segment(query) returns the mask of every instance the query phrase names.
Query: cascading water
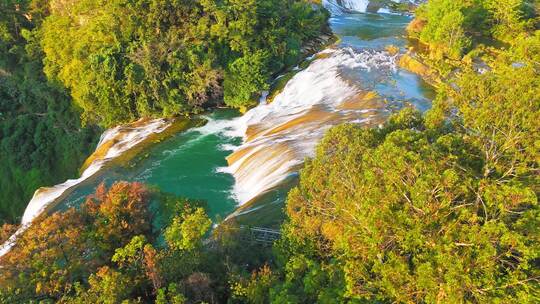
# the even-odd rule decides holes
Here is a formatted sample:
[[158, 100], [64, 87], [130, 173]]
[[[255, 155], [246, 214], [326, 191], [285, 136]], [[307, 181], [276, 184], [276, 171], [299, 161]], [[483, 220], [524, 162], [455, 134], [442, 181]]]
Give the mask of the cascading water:
[[365, 124], [377, 124], [382, 122], [387, 113], [382, 100], [376, 93], [364, 90], [359, 86], [353, 84], [354, 80], [347, 77], [347, 73], [358, 69], [379, 74], [386, 74], [396, 69], [396, 55], [391, 55], [385, 51], [357, 51], [347, 46], [347, 48], [328, 49], [318, 54], [316, 59], [306, 69], [301, 71], [290, 80], [280, 94], [269, 104], [261, 104], [236, 120], [240, 129], [244, 130], [244, 144], [239, 147], [228, 157], [229, 167], [222, 169], [235, 177], [234, 193], [241, 204], [245, 203], [279, 184], [298, 169], [305, 157], [313, 156], [315, 146], [327, 129], [334, 125], [346, 122], [353, 122]]
[[359, 13], [371, 12], [373, 13], [378, 12], [391, 13], [391, 10], [389, 8], [391, 3], [398, 3], [407, 4], [411, 6], [417, 6], [421, 3], [425, 2], [427, 0], [323, 0], [323, 4], [333, 15], [340, 14], [351, 12], [361, 12]]
[[360, 12], [366, 12], [367, 8], [370, 3], [370, 0], [335, 0], [340, 6], [353, 11]]
[[369, 4], [370, 4], [370, 0], [323, 0], [323, 5], [333, 14], [339, 14], [346, 10], [358, 12], [366, 12]]
[[94, 175], [108, 162], [114, 159], [144, 140], [151, 134], [159, 133], [166, 129], [171, 123], [163, 119], [157, 119], [148, 122], [124, 126], [120, 126], [107, 130], [103, 133], [97, 146], [96, 151], [107, 145], [105, 153], [91, 162], [78, 179], [72, 179], [60, 184], [47, 188], [41, 188], [37, 190], [26, 208], [22, 218], [21, 225], [24, 226], [28, 224], [46, 209], [46, 208], [60, 197], [66, 195], [70, 190]]
[[220, 170], [232, 174], [235, 178], [234, 193], [241, 206], [232, 216], [246, 215], [253, 211], [257, 211], [275, 201], [269, 201], [264, 197], [276, 189], [291, 186], [287, 181], [298, 172], [305, 158], [313, 156], [316, 145], [330, 127], [346, 122], [369, 126], [380, 125], [392, 111], [405, 105], [404, 100], [424, 110], [429, 102], [418, 90], [418, 78], [399, 69], [396, 64], [399, 52], [386, 52], [387, 45], [404, 45], [400, 35], [408, 20], [405, 16], [349, 14], [339, 8], [364, 12], [368, 7], [370, 1], [323, 1], [334, 16], [330, 19], [333, 30], [341, 39], [341, 43], [317, 54], [314, 61], [305, 69], [296, 74], [270, 104], [263, 103], [236, 120], [239, 128], [243, 133], [243, 143], [227, 158], [229, 166]]
[[116, 127], [105, 131], [102, 135], [96, 149], [96, 153], [102, 154], [92, 160], [78, 179], [71, 179], [61, 184], [56, 185], [52, 187], [43, 187], [36, 190], [32, 198], [26, 208], [21, 221], [21, 228], [4, 243], [0, 247], [0, 256], [8, 252], [15, 241], [18, 234], [22, 233], [33, 220], [75, 189], [81, 184], [93, 177], [109, 162], [116, 158], [126, 151], [134, 147], [148, 137], [149, 135], [162, 132], [170, 125], [170, 122], [164, 119], [158, 119], [150, 121], [140, 121], [129, 125]]

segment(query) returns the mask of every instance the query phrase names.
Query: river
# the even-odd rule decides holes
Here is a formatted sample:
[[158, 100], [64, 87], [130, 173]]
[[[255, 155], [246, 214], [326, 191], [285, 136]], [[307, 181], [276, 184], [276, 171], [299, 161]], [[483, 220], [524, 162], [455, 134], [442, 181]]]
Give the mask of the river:
[[[279, 225], [287, 190], [294, 185], [304, 159], [314, 155], [315, 146], [329, 127], [346, 122], [354, 123], [369, 127], [376, 127], [384, 122], [388, 115], [406, 106], [413, 106], [423, 111], [429, 108], [433, 92], [419, 77], [398, 67], [397, 59], [406, 49], [405, 28], [411, 17], [384, 13], [354, 13], [331, 6], [330, 26], [340, 40], [334, 45], [313, 56], [306, 68], [297, 67], [295, 74], [270, 104], [261, 99], [261, 104], [242, 115], [233, 110], [217, 110], [205, 117], [209, 121], [206, 125], [178, 133], [145, 150], [132, 160], [120, 166], [109, 166], [89, 181], [75, 180], [68, 183], [69, 189], [54, 203], [56, 210], [79, 205], [101, 181], [110, 184], [117, 180], [138, 181], [154, 186], [164, 191], [193, 199], [206, 200], [210, 217], [217, 223], [233, 214], [244, 223], [271, 226]], [[48, 201], [35, 197], [25, 212], [26, 222], [30, 221]], [[152, 130], [158, 130], [165, 122], [155, 122]], [[364, 1], [356, 1], [359, 9], [365, 9]], [[102, 167], [90, 167], [92, 175]], [[40, 194], [49, 195], [52, 190], [44, 189]], [[59, 184], [55, 189], [68, 189]]]

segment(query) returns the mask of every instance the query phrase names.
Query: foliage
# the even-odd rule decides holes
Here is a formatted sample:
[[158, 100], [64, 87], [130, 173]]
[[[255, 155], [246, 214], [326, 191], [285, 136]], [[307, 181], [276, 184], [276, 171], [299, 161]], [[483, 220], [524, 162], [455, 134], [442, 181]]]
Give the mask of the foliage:
[[[240, 241], [236, 232], [220, 234], [219, 239], [208, 238], [220, 246], [203, 246], [203, 240], [209, 237], [208, 232], [211, 223], [200, 203], [177, 198], [172, 206], [172, 196], [151, 190], [139, 183], [117, 182], [107, 189], [102, 183], [80, 208], [57, 212], [36, 219], [28, 229], [20, 235], [11, 251], [0, 259], [3, 274], [0, 278], [0, 303], [26, 303], [36, 301], [67, 303], [201, 303], [224, 303], [231, 295], [229, 282], [248, 279], [251, 271], [256, 269], [269, 259], [264, 250], [252, 243]], [[12, 227], [5, 226], [6, 234], [13, 231]], [[172, 209], [175, 213], [169, 218], [168, 214]]]
[[68, 2], [57, 0], [51, 0], [52, 13], [43, 23], [41, 44], [45, 52], [45, 71], [50, 79], [56, 79], [69, 88], [75, 102], [84, 110], [83, 120], [107, 126], [129, 121], [141, 116], [189, 114], [200, 111], [203, 107], [221, 102], [222, 95], [228, 105], [236, 107], [252, 105], [252, 97], [268, 87], [270, 76], [299, 59], [301, 45], [317, 37], [326, 27], [326, 13], [301, 0], [284, 0], [244, 1], [222, 0], [176, 1], [150, 0], [128, 1], [124, 0], [104, 1], [85, 0]]
[[48, 83], [42, 71], [43, 54], [39, 44], [39, 35], [36, 30], [40, 25], [47, 12], [44, 1], [1, 1], [0, 6], [0, 165], [3, 169], [0, 175], [0, 223], [17, 221], [33, 193], [38, 187], [55, 184], [75, 175], [85, 156], [95, 143], [96, 135], [96, 128], [81, 128], [78, 111], [72, 107], [69, 96], [62, 88]]
[[[70, 209], [62, 213], [57, 213], [37, 219], [17, 240], [16, 244], [10, 253], [4, 256], [1, 261], [3, 274], [0, 283], [2, 294], [13, 302], [23, 302], [36, 297], [58, 299], [72, 290], [79, 283], [86, 279], [101, 267], [107, 265], [116, 247], [129, 243], [131, 235], [142, 234], [151, 237], [150, 223], [148, 222], [147, 191], [141, 184], [116, 183], [107, 192], [102, 185], [93, 197], [88, 198], [81, 210]], [[104, 279], [106, 272], [104, 271], [94, 279]]]
[[167, 242], [170, 247], [177, 250], [191, 250], [195, 249], [198, 240], [200, 240], [206, 233], [211, 226], [211, 222], [207, 217], [203, 209], [198, 207], [195, 211], [189, 212], [182, 218], [177, 216], [165, 231], [164, 235]]
[[517, 36], [534, 30], [536, 19], [536, 13], [534, 7], [534, 1], [528, 0], [472, 0], [431, 0], [422, 5], [417, 11], [415, 26], [409, 28], [413, 36], [417, 37], [423, 43], [429, 45], [433, 57], [437, 58], [448, 57], [452, 59], [459, 59], [475, 47], [481, 44], [496, 44], [496, 41], [512, 44]]
[[251, 303], [268, 303], [268, 293], [270, 288], [275, 282], [277, 278], [272, 272], [272, 271], [268, 265], [265, 265], [257, 271], [253, 272], [251, 278], [242, 282], [237, 282], [231, 286], [232, 291], [234, 299], [241, 300]]
[[267, 90], [269, 87], [268, 83], [269, 73], [265, 71], [268, 60], [268, 54], [262, 50], [254, 54], [248, 54], [247, 56], [239, 58], [230, 64], [229, 70], [230, 76], [224, 82], [225, 103], [237, 107], [255, 105], [254, 96], [264, 90]]
[[420, 11], [419, 18], [425, 18], [427, 23], [420, 33], [420, 40], [433, 45], [433, 49], [440, 52], [446, 51], [450, 57], [454, 58], [459, 57], [469, 48], [471, 43], [470, 38], [466, 36], [465, 29], [465, 17], [463, 11], [466, 6], [464, 2], [460, 1], [441, 1], [429, 1], [424, 9]]
[[[334, 298], [389, 302], [442, 302], [449, 303], [470, 302], [532, 303], [539, 300], [539, 270], [537, 261], [540, 256], [538, 221], [539, 209], [535, 186], [539, 180], [533, 175], [537, 167], [537, 154], [527, 155], [525, 151], [535, 149], [534, 138], [517, 137], [509, 130], [492, 132], [498, 126], [481, 113], [487, 110], [472, 103], [457, 109], [470, 112], [462, 116], [465, 134], [441, 125], [428, 129], [422, 119], [408, 109], [395, 117], [381, 130], [365, 130], [348, 124], [332, 129], [319, 145], [316, 158], [308, 162], [302, 172], [300, 186], [290, 192], [287, 207], [289, 222], [284, 229], [286, 237], [280, 247], [285, 262], [283, 269], [286, 280], [275, 285], [270, 295], [277, 299], [294, 297], [305, 302], [321, 301], [329, 296], [329, 287]], [[489, 153], [497, 151], [497, 137], [511, 135], [516, 149], [505, 149], [494, 166]], [[482, 131], [467, 126], [483, 119], [483, 125], [490, 125], [489, 134], [495, 133], [494, 142], [486, 147]], [[504, 100], [518, 111], [528, 109], [529, 104], [516, 104], [522, 96]], [[510, 155], [511, 165], [501, 160]], [[540, 113], [539, 108], [533, 108], [534, 116]], [[474, 121], [468, 116], [474, 112]], [[511, 166], [516, 169], [508, 175]]]

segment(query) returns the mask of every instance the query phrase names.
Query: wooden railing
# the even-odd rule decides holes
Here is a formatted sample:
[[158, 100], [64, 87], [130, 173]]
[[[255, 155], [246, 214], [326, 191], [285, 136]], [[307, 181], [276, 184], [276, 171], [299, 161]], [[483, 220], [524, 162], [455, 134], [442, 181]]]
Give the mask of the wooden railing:
[[281, 237], [281, 234], [279, 230], [272, 229], [261, 227], [250, 227], [240, 226], [241, 229], [249, 229], [251, 237], [251, 240], [256, 242], [263, 243], [271, 244], [273, 243]]
[[[273, 229], [262, 227], [258, 227], [246, 226], [242, 225], [232, 229], [239, 231], [238, 235], [238, 239], [245, 242], [256, 243], [267, 246], [267, 245], [271, 245], [281, 237], [281, 233], [280, 230]], [[203, 242], [205, 246], [214, 248], [218, 245], [215, 238], [208, 238]]]

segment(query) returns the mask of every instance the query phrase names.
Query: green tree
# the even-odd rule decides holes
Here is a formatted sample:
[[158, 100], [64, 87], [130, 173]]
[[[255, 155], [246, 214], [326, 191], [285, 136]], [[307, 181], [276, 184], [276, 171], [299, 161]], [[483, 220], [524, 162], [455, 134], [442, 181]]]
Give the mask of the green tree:
[[[366, 130], [350, 125], [336, 127], [329, 132], [318, 147], [315, 159], [308, 161], [302, 172], [300, 185], [289, 193], [287, 207], [289, 221], [284, 230], [286, 243], [280, 246], [285, 263], [283, 271], [286, 280], [276, 286], [270, 294], [282, 299], [320, 300], [330, 295], [334, 298], [376, 301], [458, 303], [464, 301], [478, 302], [533, 303], [539, 299], [539, 270], [536, 263], [539, 256], [537, 218], [540, 211], [531, 171], [523, 170], [504, 177], [495, 173], [485, 175], [485, 165], [490, 161], [476, 140], [482, 137], [476, 129], [467, 127], [466, 131], [447, 124], [455, 119], [458, 126], [462, 120], [466, 126], [483, 119], [483, 125], [495, 125], [493, 121], [477, 112], [473, 119], [467, 114], [451, 120], [442, 120], [428, 128], [421, 117], [408, 109], [391, 119], [385, 127], [378, 130]], [[507, 152], [517, 158], [536, 144], [522, 137], [521, 148]], [[534, 171], [538, 161], [529, 157], [524, 166]], [[288, 287], [291, 278], [297, 278], [293, 288]], [[471, 107], [476, 108], [477, 102], [468, 99]], [[482, 92], [481, 84], [470, 83]], [[336, 278], [328, 280], [327, 275], [335, 273]], [[335, 287], [331, 282], [344, 282]]]
[[133, 289], [133, 284], [131, 279], [127, 276], [106, 266], [104, 266], [98, 270], [95, 274], [90, 275], [88, 282], [90, 287], [88, 289], [84, 289], [81, 284], [75, 284], [75, 297], [67, 296], [61, 299], [61, 303], [72, 304], [98, 303], [100, 304], [131, 303], [136, 303], [136, 301], [129, 301], [129, 296]]
[[92, 149], [97, 138], [95, 128], [81, 128], [78, 110], [72, 107], [70, 98], [64, 89], [48, 82], [42, 70], [43, 53], [39, 43], [40, 37], [38, 29], [48, 14], [47, 1], [1, 1], [0, 6], [0, 165], [3, 169], [0, 175], [0, 222], [16, 222], [36, 189], [41, 186], [53, 185], [75, 175], [88, 152]]
[[228, 71], [228, 76], [224, 83], [224, 89], [225, 101], [228, 105], [237, 107], [244, 106], [251, 106], [256, 105], [257, 101], [255, 97], [262, 91], [269, 88], [268, 82], [269, 74], [266, 70], [267, 62], [269, 58], [268, 54], [264, 51], [259, 51], [253, 54], [248, 54], [232, 62]]
[[191, 212], [187, 211], [182, 217], [175, 217], [170, 225], [166, 230], [164, 235], [167, 242], [171, 249], [176, 250], [193, 250], [199, 246], [203, 237], [208, 231], [211, 225], [211, 221], [206, 215], [204, 209], [198, 208]]
[[460, 58], [471, 45], [470, 38], [466, 36], [466, 30], [465, 26], [466, 18], [462, 12], [466, 7], [466, 3], [463, 1], [437, 0], [435, 1], [430, 1], [422, 8], [419, 18], [425, 18], [426, 22], [426, 26], [421, 30], [420, 37], [421, 41], [430, 45], [434, 51], [439, 51], [453, 58]]
[[415, 21], [409, 28], [410, 32], [424, 44], [429, 45], [431, 56], [441, 61], [445, 57], [455, 60], [460, 59], [469, 52], [482, 45], [498, 45], [502, 42], [509, 44], [513, 44], [518, 41], [517, 36], [526, 35], [535, 29], [537, 11], [532, 1], [528, 0], [505, 0], [501, 1], [487, 0], [476, 0], [472, 1], [464, 0], [453, 1], [447, 0], [433, 0], [421, 5], [417, 12]]

